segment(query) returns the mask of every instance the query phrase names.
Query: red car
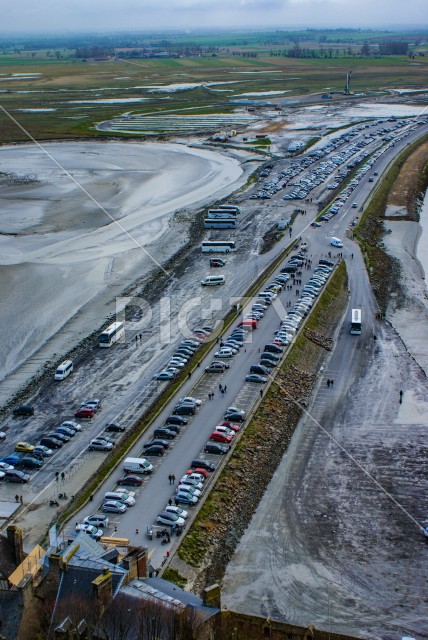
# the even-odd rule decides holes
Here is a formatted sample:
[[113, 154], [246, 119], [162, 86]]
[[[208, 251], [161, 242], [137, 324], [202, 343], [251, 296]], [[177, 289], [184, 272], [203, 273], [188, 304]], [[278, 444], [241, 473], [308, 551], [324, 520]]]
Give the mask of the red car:
[[238, 432], [240, 428], [239, 425], [233, 423], [229, 421], [226, 420], [222, 422], [217, 426], [224, 426], [229, 428], [236, 432]]
[[226, 435], [225, 433], [215, 431], [210, 435], [210, 440], [213, 441], [230, 444], [232, 440], [232, 438], [230, 435]]
[[85, 419], [89, 419], [94, 417], [95, 413], [93, 409], [87, 408], [81, 408], [74, 414], [76, 418]]
[[186, 474], [189, 475], [193, 473], [197, 473], [207, 478], [209, 477], [209, 473], [204, 469], [196, 467], [195, 469], [190, 469], [186, 471]]

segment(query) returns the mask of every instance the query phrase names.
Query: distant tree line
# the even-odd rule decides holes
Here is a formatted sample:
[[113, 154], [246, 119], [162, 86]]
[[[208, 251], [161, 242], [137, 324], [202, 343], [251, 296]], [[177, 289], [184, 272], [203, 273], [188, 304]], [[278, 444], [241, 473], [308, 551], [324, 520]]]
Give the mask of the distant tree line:
[[87, 47], [88, 46], [76, 48], [75, 52], [74, 57], [87, 59], [88, 58], [103, 58], [110, 57], [114, 55], [114, 49], [107, 47], [99, 46], [95, 46]]

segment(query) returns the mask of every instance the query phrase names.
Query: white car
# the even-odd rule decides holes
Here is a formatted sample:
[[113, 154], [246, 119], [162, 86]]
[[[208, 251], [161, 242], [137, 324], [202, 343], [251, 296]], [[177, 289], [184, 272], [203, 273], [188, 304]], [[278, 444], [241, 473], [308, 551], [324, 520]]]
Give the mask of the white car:
[[234, 349], [229, 347], [225, 347], [219, 350], [220, 351], [215, 352], [214, 357], [217, 358], [230, 358], [237, 354], [237, 350]]
[[78, 532], [82, 531], [86, 533], [95, 539], [100, 539], [103, 535], [103, 530], [98, 528], [97, 527], [87, 523], [80, 523], [82, 524], [77, 524], [75, 528]]
[[185, 403], [196, 404], [197, 406], [201, 406], [202, 402], [200, 399], [198, 399], [191, 397], [187, 397], [179, 399], [179, 403], [181, 404]]
[[8, 471], [12, 471], [14, 468], [14, 466], [9, 464], [5, 462], [0, 462], [0, 471], [4, 472], [8, 470]]
[[[215, 426], [215, 431], [218, 432], [224, 433], [227, 435], [231, 436], [232, 438], [236, 435], [235, 431], [225, 426], [219, 425]], [[187, 477], [193, 477], [201, 474], [192, 474]]]
[[80, 431], [82, 430], [82, 426], [78, 423], [74, 421], [65, 421], [59, 426], [62, 426], [70, 428], [75, 430], [76, 431]]
[[0, 432], [0, 440], [5, 440], [6, 438], [6, 433], [1, 431]]
[[97, 514], [99, 515], [94, 515], [85, 517], [83, 521], [83, 524], [89, 524], [94, 526], [97, 528], [107, 528], [109, 523], [109, 518], [106, 516], [102, 514]]
[[180, 507], [172, 505], [169, 505], [165, 507], [164, 511], [171, 512], [176, 514], [180, 517], [184, 519], [188, 518], [188, 511]]
[[159, 513], [156, 519], [157, 524], [169, 526], [173, 526], [174, 525], [183, 527], [185, 523], [185, 520], [177, 514], [170, 511], [165, 511]]
[[191, 484], [180, 483], [177, 488], [176, 494], [177, 493], [186, 493], [194, 496], [199, 498], [202, 492], [202, 491]]

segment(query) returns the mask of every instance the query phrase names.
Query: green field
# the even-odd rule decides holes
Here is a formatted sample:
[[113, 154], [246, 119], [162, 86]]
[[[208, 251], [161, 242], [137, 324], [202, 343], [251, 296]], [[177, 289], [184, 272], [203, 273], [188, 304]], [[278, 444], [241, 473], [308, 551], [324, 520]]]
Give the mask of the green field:
[[[347, 71], [352, 69], [352, 89], [355, 93], [378, 92], [393, 88], [426, 88], [428, 57], [418, 57], [413, 60], [407, 56], [360, 56], [361, 43], [386, 37], [387, 33], [343, 30], [328, 31], [281, 32], [233, 32], [187, 36], [169, 35], [164, 38], [170, 48], [176, 46], [201, 46], [204, 53], [176, 58], [141, 58], [96, 60], [75, 58], [72, 48], [34, 48], [17, 47], [0, 41], [0, 105], [38, 140], [100, 136], [108, 135], [95, 129], [96, 124], [128, 112], [135, 114], [153, 114], [166, 111], [172, 114], [197, 107], [200, 113], [230, 113], [238, 107], [230, 101], [248, 98], [240, 94], [274, 91], [288, 92], [271, 98], [278, 103], [326, 91], [343, 91]], [[278, 47], [284, 49], [297, 40], [302, 47], [330, 50], [332, 58], [292, 58], [278, 54]], [[29, 137], [2, 112], [0, 116], [0, 143], [25, 140]], [[150, 87], [180, 83], [212, 83], [222, 84], [167, 93], [150, 93]], [[159, 42], [159, 35], [146, 36], [146, 42]], [[256, 57], [243, 57], [249, 48], [254, 49]], [[12, 74], [42, 74], [31, 78]], [[115, 104], [102, 101], [118, 99], [125, 102]], [[209, 48], [215, 48], [216, 54], [208, 53]], [[407, 36], [394, 33], [395, 38]], [[257, 100], [257, 96], [250, 96], [250, 100]]]

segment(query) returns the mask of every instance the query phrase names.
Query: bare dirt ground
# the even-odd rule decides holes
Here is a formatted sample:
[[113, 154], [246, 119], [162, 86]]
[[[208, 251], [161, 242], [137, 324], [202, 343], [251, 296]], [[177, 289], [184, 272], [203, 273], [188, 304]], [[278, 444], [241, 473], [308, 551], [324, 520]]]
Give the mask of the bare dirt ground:
[[[361, 372], [358, 382], [349, 388], [346, 375], [336, 380], [334, 389], [328, 389], [324, 380], [338, 376], [337, 362], [330, 360], [307, 418], [303, 418], [289, 449], [266, 492], [265, 496], [228, 569], [223, 590], [223, 601], [229, 609], [255, 613], [302, 625], [314, 624], [318, 628], [368, 637], [396, 638], [402, 635], [428, 638], [428, 620], [426, 616], [426, 545], [418, 523], [427, 516], [420, 498], [426, 491], [428, 469], [424, 439], [428, 422], [427, 379], [392, 329], [385, 325], [376, 342], [369, 337], [360, 345], [352, 369]], [[403, 404], [399, 403], [399, 390], [404, 389]]]

